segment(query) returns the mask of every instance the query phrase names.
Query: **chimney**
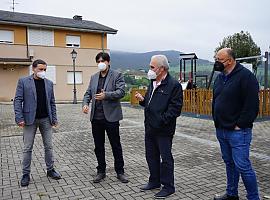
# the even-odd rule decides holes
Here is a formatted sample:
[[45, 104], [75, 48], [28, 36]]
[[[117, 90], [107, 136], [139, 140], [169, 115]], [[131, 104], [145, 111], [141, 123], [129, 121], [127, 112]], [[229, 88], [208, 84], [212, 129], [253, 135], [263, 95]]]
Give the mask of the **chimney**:
[[74, 21], [75, 20], [82, 21], [82, 16], [78, 15], [74, 15], [76, 16], [73, 16]]

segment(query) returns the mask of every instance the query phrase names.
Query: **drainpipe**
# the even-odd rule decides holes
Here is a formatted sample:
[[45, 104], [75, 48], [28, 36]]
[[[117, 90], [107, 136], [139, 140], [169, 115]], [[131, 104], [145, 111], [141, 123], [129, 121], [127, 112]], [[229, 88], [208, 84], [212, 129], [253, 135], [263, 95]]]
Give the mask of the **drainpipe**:
[[28, 39], [28, 27], [26, 27], [26, 39], [27, 53], [27, 59], [28, 57], [31, 61], [29, 54], [29, 50]]
[[102, 52], [104, 52], [104, 32], [102, 32], [102, 42], [101, 40], [102, 44]]

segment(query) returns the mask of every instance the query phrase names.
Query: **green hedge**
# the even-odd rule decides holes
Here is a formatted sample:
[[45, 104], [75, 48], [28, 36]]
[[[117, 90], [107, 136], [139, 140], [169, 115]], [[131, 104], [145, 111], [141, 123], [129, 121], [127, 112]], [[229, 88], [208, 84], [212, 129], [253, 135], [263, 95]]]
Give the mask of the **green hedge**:
[[129, 94], [131, 93], [126, 92], [125, 96], [120, 100], [123, 102], [130, 102], [131, 95]]

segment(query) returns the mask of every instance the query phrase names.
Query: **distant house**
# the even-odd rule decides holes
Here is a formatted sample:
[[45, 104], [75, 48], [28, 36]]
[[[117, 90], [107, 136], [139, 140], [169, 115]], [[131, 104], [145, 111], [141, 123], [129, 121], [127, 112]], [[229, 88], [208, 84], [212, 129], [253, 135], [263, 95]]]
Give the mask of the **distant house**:
[[145, 71], [139, 70], [126, 70], [124, 73], [124, 74], [129, 76], [137, 80], [144, 78], [147, 78], [147, 73]]
[[146, 86], [139, 86], [139, 89], [142, 89], [147, 90], [148, 87]]
[[76, 70], [75, 74], [76, 78], [77, 94], [79, 100], [82, 99], [84, 93], [88, 85], [90, 76], [97, 71], [95, 60], [95, 55], [102, 50], [108, 52], [107, 45], [107, 34], [116, 34], [117, 30], [92, 21], [83, 20], [82, 17], [77, 15], [72, 18], [64, 18], [31, 14], [4, 11], [0, 10], [0, 101], [9, 101], [13, 99], [15, 93], [17, 81], [19, 77], [26, 76], [32, 73], [31, 68], [32, 61], [36, 59], [42, 59], [47, 62], [48, 66], [47, 71], [47, 78], [54, 82], [56, 100], [61, 101], [68, 101], [73, 99], [73, 71], [71, 53], [73, 49], [78, 53], [76, 61]]

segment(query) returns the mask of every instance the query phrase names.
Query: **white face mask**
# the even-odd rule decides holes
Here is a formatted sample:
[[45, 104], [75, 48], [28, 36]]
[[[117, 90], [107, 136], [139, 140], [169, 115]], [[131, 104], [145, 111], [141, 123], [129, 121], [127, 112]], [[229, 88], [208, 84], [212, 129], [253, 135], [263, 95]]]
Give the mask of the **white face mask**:
[[46, 75], [46, 72], [44, 71], [40, 71], [42, 72], [38, 72], [37, 71], [36, 76], [42, 79], [44, 79]]
[[148, 73], [147, 76], [148, 74], [148, 79], [151, 80], [156, 79], [157, 75], [156, 72], [152, 71], [154, 70], [149, 69]]
[[104, 62], [100, 62], [99, 64], [98, 62], [98, 69], [101, 71], [105, 71], [107, 66]]

